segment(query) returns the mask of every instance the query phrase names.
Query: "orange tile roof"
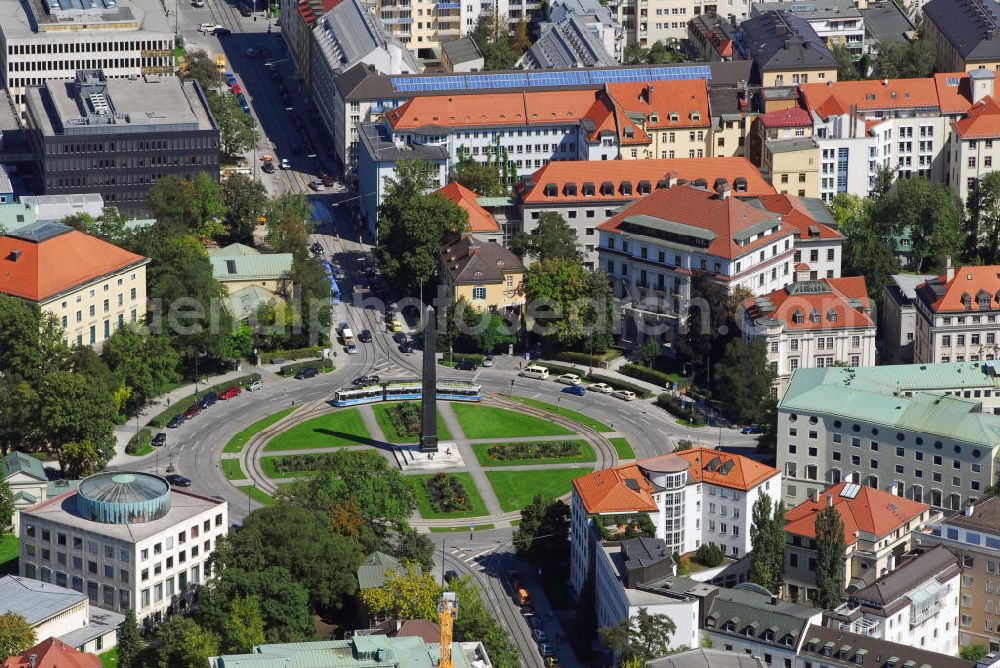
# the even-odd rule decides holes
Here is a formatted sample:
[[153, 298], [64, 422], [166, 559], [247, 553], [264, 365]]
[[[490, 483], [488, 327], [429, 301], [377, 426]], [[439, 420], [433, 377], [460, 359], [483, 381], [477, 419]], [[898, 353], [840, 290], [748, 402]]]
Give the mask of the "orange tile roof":
[[[573, 481], [574, 486], [588, 513], [625, 513], [642, 511], [655, 512], [658, 508], [652, 496], [654, 487], [643, 474], [636, 463], [615, 468], [596, 471]], [[627, 481], [634, 481], [635, 489], [629, 486]]]
[[[619, 213], [600, 225], [597, 229], [620, 234], [620, 225], [633, 216], [644, 215], [710, 231], [715, 235], [707, 247], [707, 252], [718, 257], [732, 259], [745, 255], [758, 247], [775, 243], [794, 233], [795, 228], [783, 222], [777, 214], [769, 211], [763, 211], [733, 196], [721, 198], [715, 192], [689, 185], [677, 185], [671, 188], [657, 190], [625, 206]], [[772, 219], [779, 228], [777, 233], [760, 237], [754, 241], [741, 246], [733, 239], [737, 233], [747, 228]]]
[[96, 655], [79, 651], [58, 639], [51, 637], [20, 654], [9, 657], [2, 663], [2, 668], [100, 668], [102, 664], [100, 659]]
[[[674, 453], [692, 464], [688, 471], [688, 476], [695, 481], [743, 491], [748, 491], [779, 473], [778, 469], [761, 463], [749, 458], [702, 447]], [[723, 474], [722, 469], [727, 462], [732, 462], [732, 466], [728, 472]]]
[[[934, 81], [938, 96], [941, 112], [946, 114], [963, 113], [967, 111], [971, 104], [971, 98], [968, 92], [969, 76], [967, 72], [955, 72], [934, 74]], [[957, 81], [957, 85], [948, 85], [948, 81]]]
[[37, 302], [41, 302], [59, 294], [100, 278], [148, 262], [143, 257], [76, 230], [71, 230], [38, 242], [29, 241], [10, 235], [0, 237], [0, 294], [6, 294]]
[[850, 483], [842, 482], [820, 494], [817, 501], [807, 500], [787, 512], [785, 531], [792, 534], [812, 538], [816, 537], [815, 523], [817, 514], [832, 501], [843, 521], [845, 540], [849, 546], [857, 541], [856, 531], [874, 535], [878, 541], [929, 509], [928, 505], [911, 500], [874, 488], [862, 485], [852, 485], [851, 490], [858, 488], [852, 499], [841, 494]]
[[992, 96], [988, 96], [969, 109], [965, 118], [952, 123], [953, 130], [963, 139], [994, 138], [1000, 136], [1000, 105]]
[[938, 92], [933, 78], [891, 79], [886, 83], [880, 80], [844, 81], [839, 82], [800, 84], [799, 89], [805, 108], [818, 114], [825, 119], [832, 115], [839, 115], [849, 113], [852, 107], [859, 111], [921, 107], [935, 108], [939, 106]]
[[[642, 114], [647, 120], [646, 129], [665, 130], [680, 128], [700, 127], [705, 128], [710, 127], [708, 90], [704, 79], [693, 79], [650, 83], [646, 82], [634, 83], [610, 83], [607, 87], [607, 93], [624, 112]], [[670, 121], [670, 113], [676, 113], [677, 121]], [[654, 113], [657, 117], [656, 123], [649, 120]], [[697, 115], [698, 121], [692, 118]]]
[[842, 234], [835, 228], [815, 220], [800, 197], [784, 194], [778, 194], [759, 198], [767, 209], [782, 215], [784, 222], [791, 224], [797, 228], [800, 236], [804, 241], [813, 238], [810, 231], [810, 227], [816, 228], [820, 239], [832, 239], [843, 238]]
[[469, 231], [473, 233], [497, 233], [501, 231], [500, 226], [491, 213], [478, 204], [476, 193], [457, 182], [452, 182], [440, 189], [436, 193], [455, 203], [468, 212]]
[[[553, 161], [542, 167], [527, 180], [519, 182], [517, 187], [522, 204], [561, 203], [570, 201], [593, 202], [622, 202], [640, 197], [636, 184], [645, 179], [654, 187], [672, 171], [677, 178], [689, 181], [704, 179], [711, 186], [718, 178], [726, 178], [732, 185], [738, 177], [746, 179], [747, 191], [734, 193], [740, 197], [754, 197], [776, 194], [773, 186], [766, 181], [755, 166], [746, 157], [709, 157], [703, 158], [590, 161]], [[627, 181], [633, 185], [632, 195], [623, 195], [617, 186], [614, 195], [601, 195], [600, 186], [605, 180], [618, 184]], [[582, 185], [586, 182], [595, 183], [595, 195], [583, 196]], [[545, 185], [555, 184], [557, 195], [550, 197], [545, 195]], [[565, 184], [576, 184], [577, 195], [566, 195]]]
[[804, 127], [812, 127], [813, 123], [811, 115], [806, 110], [799, 107], [792, 107], [788, 109], [778, 110], [766, 113], [759, 116], [759, 120], [765, 128], [781, 128]]
[[[870, 312], [871, 306], [863, 277], [846, 277], [835, 279], [819, 279], [829, 290], [825, 292], [799, 292], [798, 283], [792, 283], [785, 287], [760, 297], [752, 297], [744, 300], [743, 306], [752, 320], [766, 317], [779, 321], [788, 329], [797, 331], [860, 328], [874, 328], [875, 324], [869, 314], [858, 310], [852, 304], [852, 300], [860, 304], [864, 310]], [[795, 313], [802, 313], [802, 323], [795, 323]], [[818, 321], [810, 317], [814, 313], [818, 314]]]
[[[953, 279], [948, 283], [944, 274], [917, 286], [917, 294], [933, 312], [953, 312], [980, 311], [979, 302], [980, 296], [989, 297], [988, 310], [1000, 310], [1000, 265], [987, 265], [983, 266], [963, 266], [956, 269]], [[968, 309], [962, 300], [967, 296], [971, 300]]]

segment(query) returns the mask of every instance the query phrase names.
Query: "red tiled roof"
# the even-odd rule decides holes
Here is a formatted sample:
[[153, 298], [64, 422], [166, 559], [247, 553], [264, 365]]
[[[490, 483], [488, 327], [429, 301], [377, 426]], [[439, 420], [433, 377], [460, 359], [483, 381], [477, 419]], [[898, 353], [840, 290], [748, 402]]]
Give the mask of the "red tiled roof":
[[311, 28], [315, 23], [318, 18], [338, 5], [343, 0], [300, 0], [297, 4], [297, 9], [303, 20], [306, 25]]
[[[752, 297], [744, 300], [743, 305], [752, 321], [765, 316], [779, 321], [788, 329], [799, 331], [808, 330], [822, 330], [876, 327], [868, 312], [859, 311], [851, 304], [852, 299], [860, 302], [862, 309], [870, 312], [871, 306], [863, 277], [845, 277], [834, 279], [819, 279], [830, 289], [825, 292], [799, 292], [798, 283], [792, 283], [785, 287], [760, 297]], [[796, 323], [794, 317], [796, 313], [802, 314], [802, 323]], [[800, 269], [801, 262], [795, 269]]]
[[[842, 234], [837, 229], [825, 224], [820, 223], [814, 219], [800, 197], [784, 194], [778, 194], [759, 198], [767, 209], [782, 215], [784, 221], [796, 227], [801, 238], [806, 241], [811, 238], [830, 239], [844, 238]], [[812, 227], [819, 233], [819, 237], [814, 237], [810, 229]]]
[[965, 118], [952, 123], [955, 132], [963, 139], [994, 138], [1000, 136], [1000, 105], [992, 96], [988, 96], [969, 109]]
[[[956, 72], [952, 73], [942, 73], [933, 75], [941, 112], [946, 114], [963, 113], [968, 110], [971, 104], [971, 99], [967, 93], [969, 76], [967, 72]], [[956, 82], [958, 85], [948, 85], [949, 81]]]
[[20, 654], [9, 657], [2, 663], [2, 668], [101, 668], [102, 662], [96, 655], [81, 652], [57, 639], [51, 637]]
[[[963, 266], [956, 269], [953, 279], [948, 283], [944, 274], [917, 286], [917, 294], [933, 312], [953, 312], [980, 311], [979, 301], [980, 297], [988, 297], [988, 310], [1000, 310], [1000, 265], [988, 265], [984, 266]], [[965, 307], [964, 298], [969, 298], [969, 308]]]
[[[612, 83], [607, 85], [607, 92], [624, 113], [642, 113], [647, 119], [646, 128], [651, 129], [663, 129], [697, 127], [710, 127], [708, 94], [706, 83], [701, 79], [649, 83], [645, 82], [633, 83]], [[673, 121], [669, 118], [671, 113], [676, 113], [677, 120]], [[654, 123], [649, 117], [654, 114], [658, 117]], [[622, 117], [622, 122], [627, 122], [627, 118]]]
[[843, 496], [842, 492], [851, 483], [841, 482], [820, 494], [817, 501], [807, 500], [787, 512], [785, 532], [811, 538], [816, 538], [816, 515], [831, 502], [843, 520], [845, 540], [848, 545], [855, 543], [857, 539], [855, 533], [859, 531], [874, 535], [878, 541], [929, 509], [928, 505], [863, 485], [851, 485], [851, 491], [857, 491], [853, 497]]
[[812, 127], [813, 123], [810, 113], [800, 107], [792, 107], [792, 108], [769, 112], [761, 115], [759, 119], [765, 128], [781, 128], [804, 127]]
[[[571, 201], [596, 202], [620, 202], [635, 199], [641, 196], [638, 191], [639, 182], [645, 180], [654, 188], [672, 172], [676, 178], [691, 181], [703, 178], [711, 186], [718, 178], [725, 178], [732, 186], [738, 177], [746, 180], [746, 190], [733, 193], [740, 197], [754, 197], [776, 194], [773, 186], [766, 181], [755, 166], [746, 157], [709, 157], [704, 158], [591, 161], [552, 161], [538, 170], [526, 181], [520, 181], [517, 187], [521, 201], [525, 204], [551, 203], [556, 204]], [[611, 180], [616, 186], [614, 195], [603, 195], [600, 190], [600, 184]], [[595, 193], [591, 196], [583, 196], [583, 184], [588, 182], [595, 184]], [[632, 195], [623, 194], [618, 186], [625, 181], [632, 185]], [[545, 185], [556, 185], [556, 196], [545, 196]], [[566, 194], [566, 184], [575, 184], [576, 195]]]
[[[794, 232], [794, 228], [780, 220], [778, 215], [768, 211], [763, 211], [735, 197], [722, 198], [714, 192], [688, 185], [678, 185], [671, 188], [658, 190], [628, 205], [598, 228], [606, 232], [620, 233], [619, 227], [627, 218], [640, 215], [648, 216], [710, 231], [715, 235], [706, 249], [709, 254], [730, 259], [742, 256], [758, 247], [774, 243]], [[733, 238], [738, 232], [755, 225], [772, 219], [779, 228], [777, 233], [760, 237], [756, 240], [741, 246]]]
[[455, 203], [468, 212], [469, 231], [473, 233], [495, 233], [500, 232], [500, 227], [491, 213], [478, 204], [476, 193], [457, 182], [452, 182], [435, 192], [438, 194]]
[[[597, 471], [573, 480], [573, 484], [588, 513], [622, 513], [642, 511], [655, 512], [658, 508], [652, 496], [653, 486], [642, 473], [637, 463], [614, 468]], [[633, 481], [634, 488], [629, 486], [628, 481]]]
[[[687, 474], [696, 481], [744, 491], [748, 491], [779, 473], [778, 469], [761, 463], [747, 457], [731, 454], [708, 448], [695, 448], [674, 453], [692, 464]], [[722, 473], [728, 462], [733, 462], [727, 473]]]
[[66, 291], [100, 278], [146, 262], [145, 258], [76, 230], [72, 230], [38, 242], [30, 241], [8, 235], [0, 238], [0, 294], [7, 294], [36, 302], [40, 302]]
[[908, 108], [917, 107], [934, 108], [939, 106], [938, 91], [933, 78], [922, 78], [879, 80], [843, 81], [839, 82], [800, 84], [799, 89], [805, 108], [815, 112], [825, 119], [832, 115], [849, 114], [852, 107], [859, 111]]

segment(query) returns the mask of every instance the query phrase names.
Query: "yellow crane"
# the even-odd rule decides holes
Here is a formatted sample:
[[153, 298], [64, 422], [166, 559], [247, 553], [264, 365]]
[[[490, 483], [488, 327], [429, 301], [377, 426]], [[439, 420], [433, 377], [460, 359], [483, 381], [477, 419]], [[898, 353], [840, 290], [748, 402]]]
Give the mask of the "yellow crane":
[[439, 601], [438, 608], [440, 631], [440, 659], [437, 668], [454, 668], [452, 656], [453, 624], [458, 612], [458, 596], [452, 592], [443, 592]]

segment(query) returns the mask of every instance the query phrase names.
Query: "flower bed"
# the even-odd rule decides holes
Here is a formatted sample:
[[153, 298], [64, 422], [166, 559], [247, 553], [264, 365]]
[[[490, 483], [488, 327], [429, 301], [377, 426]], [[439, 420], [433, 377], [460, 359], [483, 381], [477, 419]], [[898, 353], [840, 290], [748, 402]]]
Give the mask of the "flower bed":
[[521, 442], [490, 445], [487, 449], [487, 453], [490, 459], [495, 461], [554, 458], [564, 458], [573, 457], [581, 454], [580, 441], [542, 441], [540, 442]]
[[454, 477], [441, 472], [428, 479], [425, 484], [433, 510], [442, 513], [468, 511], [472, 508], [469, 495], [461, 481]]
[[306, 454], [275, 456], [266, 458], [268, 468], [276, 474], [285, 475], [316, 471], [324, 468], [327, 461], [336, 453], [323, 453], [321, 454]]
[[419, 436], [421, 427], [421, 410], [419, 404], [412, 402], [393, 405], [387, 409], [386, 413], [393, 427], [398, 435], [404, 438], [409, 438]]

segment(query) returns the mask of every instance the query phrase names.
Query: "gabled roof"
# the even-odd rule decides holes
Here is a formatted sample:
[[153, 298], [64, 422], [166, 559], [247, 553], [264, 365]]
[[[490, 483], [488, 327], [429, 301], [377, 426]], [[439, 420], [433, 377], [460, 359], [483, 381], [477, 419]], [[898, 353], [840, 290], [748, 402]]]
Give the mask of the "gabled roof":
[[859, 276], [794, 282], [769, 294], [747, 298], [742, 305], [751, 321], [768, 320], [777, 321], [787, 330], [795, 331], [848, 329], [853, 328], [874, 328], [875, 324], [870, 315], [871, 305], [866, 290], [864, 278]]
[[1000, 137], [1000, 105], [993, 96], [987, 96], [969, 109], [966, 116], [960, 120], [952, 122], [952, 126], [955, 132], [961, 139], [966, 140], [985, 138], [989, 139]]
[[2, 668], [101, 668], [102, 662], [96, 655], [81, 652], [61, 641], [55, 638], [48, 638], [19, 655], [11, 656], [3, 662]]
[[19, 614], [26, 619], [29, 625], [36, 626], [87, 600], [87, 595], [74, 590], [37, 580], [11, 575], [0, 578], [0, 615], [11, 613]]
[[[922, 649], [909, 644], [896, 643], [868, 635], [851, 633], [838, 628], [825, 627], [817, 623], [809, 626], [805, 633], [806, 641], [800, 649], [799, 656], [808, 661], [827, 666], [850, 668], [884, 668], [888, 658], [895, 657], [895, 666], [918, 666], [922, 668], [975, 668], [977, 662], [964, 660], [958, 657]], [[826, 655], [823, 650], [827, 647], [831, 648], [831, 655]], [[844, 658], [839, 657], [841, 648], [844, 650]]]
[[233, 243], [226, 246], [219, 248], [214, 251], [210, 252], [210, 256], [222, 258], [230, 258], [244, 256], [256, 256], [261, 255], [260, 251], [252, 247], [239, 243]]
[[[776, 647], [797, 647], [811, 620], [819, 621], [821, 610], [804, 606], [777, 598], [758, 585], [742, 582], [731, 588], [719, 588], [713, 600], [707, 601], [706, 622], [711, 624], [710, 629], [713, 633], [726, 634], [736, 637], [744, 636], [750, 627], [755, 642]], [[787, 635], [791, 637], [791, 644], [787, 645], [783, 642]], [[765, 639], [768, 631], [772, 633], [771, 640]], [[732, 629], [726, 629], [731, 621]]]
[[524, 54], [518, 62], [519, 67], [525, 69], [540, 69], [586, 67], [605, 67], [619, 65], [614, 57], [608, 53], [600, 39], [590, 31], [582, 18], [570, 14], [560, 22], [544, 24], [536, 41]]
[[316, 22], [313, 32], [315, 44], [332, 71], [341, 72], [359, 63], [373, 53], [393, 46], [399, 50], [398, 70], [390, 73], [397, 74], [404, 72], [420, 72], [420, 67], [413, 55], [388, 32], [371, 7], [359, 0], [339, 0], [321, 17]]
[[1000, 310], [1000, 265], [987, 265], [983, 266], [964, 266], [957, 268], [951, 281], [947, 281], [947, 274], [933, 278], [918, 286], [916, 290], [917, 296], [932, 312], [938, 313], [955, 312], [981, 312], [980, 301], [984, 300], [986, 306], [985, 310]]
[[465, 235], [445, 246], [441, 253], [441, 260], [449, 274], [451, 282], [455, 284], [494, 284], [503, 282], [507, 274], [523, 272], [524, 266], [520, 259], [512, 252], [499, 243], [485, 242], [471, 235]]
[[812, 127], [813, 123], [812, 118], [806, 110], [796, 106], [788, 109], [779, 110], [766, 113], [759, 116], [759, 120], [765, 128], [777, 128]]
[[840, 239], [844, 237], [835, 226], [836, 224], [822, 200], [815, 198], [807, 198], [784, 194], [756, 198], [768, 210], [780, 214], [785, 222], [797, 228], [797, 234], [803, 242], [818, 239]]
[[799, 90], [805, 108], [815, 113], [824, 120], [833, 115], [841, 115], [850, 113], [852, 108], [859, 112], [881, 110], [918, 108], [936, 110], [939, 106], [939, 97], [934, 78], [923, 78], [847, 81], [800, 84]]
[[[378, 588], [384, 586], [386, 573], [392, 571], [398, 574], [403, 574], [405, 569], [401, 562], [394, 557], [379, 551], [375, 551], [366, 557], [356, 572], [360, 589]], [[421, 566], [417, 565], [414, 567], [419, 571]]]
[[968, 62], [993, 61], [1000, 60], [1000, 40], [995, 39], [1000, 28], [1000, 6], [992, 0], [932, 0], [921, 7], [925, 19], [933, 23], [962, 59]]
[[750, 458], [723, 452], [709, 448], [694, 448], [674, 453], [679, 457], [689, 462], [688, 475], [695, 481], [743, 491], [748, 491], [779, 473], [778, 469], [764, 464]]
[[786, 11], [766, 11], [741, 23], [755, 68], [760, 72], [798, 70], [836, 69], [836, 61], [823, 40], [808, 22]]
[[45, 473], [44, 466], [41, 461], [29, 455], [14, 450], [0, 461], [0, 479], [6, 480], [11, 477], [16, 473], [22, 472], [40, 481], [46, 481], [47, 477]]
[[872, 487], [845, 482], [841, 482], [818, 495], [818, 501], [807, 500], [787, 512], [785, 531], [791, 534], [812, 538], [816, 537], [816, 518], [819, 512], [831, 503], [843, 521], [846, 544], [851, 545], [857, 541], [856, 531], [873, 535], [879, 540], [911, 522], [929, 509], [928, 505], [907, 499]]
[[573, 481], [574, 487], [589, 514], [603, 514], [626, 513], [643, 511], [648, 512], [656, 512], [658, 508], [652, 496], [655, 488], [642, 472], [638, 464], [632, 464], [593, 472]]
[[435, 193], [453, 202], [468, 212], [469, 231], [473, 233], [497, 233], [502, 230], [493, 215], [479, 204], [476, 193], [456, 181], [454, 181], [436, 191]]
[[209, 260], [212, 266], [214, 277], [221, 282], [257, 280], [276, 280], [288, 277], [292, 269], [293, 257], [291, 253], [270, 253], [253, 255], [210, 255]]
[[54, 223], [36, 223], [13, 231], [0, 238], [0, 292], [35, 302], [41, 302], [106, 276], [146, 264], [148, 259], [63, 225]]
[[902, 598], [909, 600], [908, 595], [930, 583], [939, 583], [957, 575], [960, 571], [958, 559], [948, 548], [942, 545], [937, 545], [931, 549], [905, 561], [896, 568], [883, 575], [871, 584], [851, 594], [852, 600], [875, 603], [880, 607], [887, 607]]

